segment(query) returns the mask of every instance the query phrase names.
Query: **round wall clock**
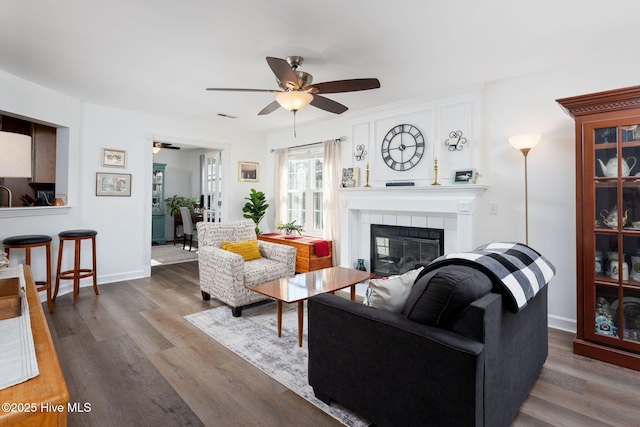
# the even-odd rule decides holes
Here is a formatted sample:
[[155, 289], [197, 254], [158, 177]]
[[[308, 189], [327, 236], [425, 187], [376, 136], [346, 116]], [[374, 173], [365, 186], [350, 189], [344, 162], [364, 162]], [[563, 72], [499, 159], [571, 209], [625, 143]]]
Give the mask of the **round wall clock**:
[[387, 133], [382, 142], [381, 149], [382, 158], [387, 166], [396, 171], [406, 171], [412, 168], [419, 162], [423, 155], [425, 146], [424, 138], [420, 131], [413, 125], [406, 124], [402, 124], [394, 127]]

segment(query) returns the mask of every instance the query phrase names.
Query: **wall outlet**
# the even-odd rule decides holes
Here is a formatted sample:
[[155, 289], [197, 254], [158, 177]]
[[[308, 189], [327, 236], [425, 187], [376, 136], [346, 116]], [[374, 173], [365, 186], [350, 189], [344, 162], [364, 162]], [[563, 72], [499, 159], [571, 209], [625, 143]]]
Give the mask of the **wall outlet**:
[[497, 215], [498, 213], [498, 204], [495, 202], [491, 202], [489, 205], [489, 214], [493, 215]]

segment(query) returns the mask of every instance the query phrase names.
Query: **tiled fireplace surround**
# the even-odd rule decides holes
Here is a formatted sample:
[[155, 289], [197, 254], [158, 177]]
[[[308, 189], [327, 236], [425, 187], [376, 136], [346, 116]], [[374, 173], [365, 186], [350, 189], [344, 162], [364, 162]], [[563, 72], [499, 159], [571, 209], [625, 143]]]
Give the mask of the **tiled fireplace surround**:
[[473, 250], [474, 202], [488, 187], [483, 185], [466, 185], [402, 187], [370, 187], [348, 188], [340, 190], [341, 232], [340, 258], [342, 266], [355, 268], [358, 258], [364, 259], [367, 270], [370, 271], [370, 224], [393, 225], [444, 229], [444, 247], [445, 253]]

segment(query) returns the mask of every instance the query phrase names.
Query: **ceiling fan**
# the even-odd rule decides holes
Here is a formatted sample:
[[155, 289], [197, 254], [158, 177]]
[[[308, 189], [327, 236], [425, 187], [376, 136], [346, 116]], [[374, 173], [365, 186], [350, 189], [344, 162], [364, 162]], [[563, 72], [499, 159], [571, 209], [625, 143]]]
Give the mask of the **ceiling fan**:
[[153, 154], [155, 154], [164, 148], [168, 149], [172, 149], [179, 150], [180, 148], [181, 147], [171, 146], [173, 145], [169, 143], [155, 142], [154, 140], [153, 145]]
[[275, 93], [275, 100], [260, 111], [257, 115], [266, 115], [282, 107], [294, 113], [310, 104], [315, 107], [336, 114], [340, 114], [348, 110], [346, 106], [321, 95], [325, 94], [349, 92], [367, 90], [380, 88], [380, 81], [375, 78], [365, 78], [334, 81], [312, 84], [313, 75], [297, 69], [302, 65], [304, 58], [300, 56], [290, 56], [285, 59], [266, 57], [267, 62], [276, 77], [280, 90], [264, 89], [218, 88], [206, 88], [212, 91], [268, 92]]

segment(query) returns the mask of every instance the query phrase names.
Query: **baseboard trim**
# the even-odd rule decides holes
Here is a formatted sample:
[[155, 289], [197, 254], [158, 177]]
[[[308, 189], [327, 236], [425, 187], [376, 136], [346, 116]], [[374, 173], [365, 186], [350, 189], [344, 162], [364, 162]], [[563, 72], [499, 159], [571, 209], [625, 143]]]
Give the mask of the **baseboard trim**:
[[566, 318], [552, 315], [548, 315], [548, 327], [568, 332], [575, 333], [577, 332], [577, 323], [575, 319]]
[[[147, 277], [151, 274], [144, 275], [144, 270], [137, 270], [135, 271], [108, 275], [98, 276], [98, 286], [106, 284]], [[73, 289], [73, 280], [62, 280], [60, 284], [57, 297], [67, 294], [72, 293]], [[92, 278], [86, 278], [80, 280], [80, 288], [91, 287], [93, 286]], [[41, 302], [46, 302], [46, 293], [40, 291], [39, 296]], [[55, 286], [55, 276], [52, 279], [52, 286]]]

